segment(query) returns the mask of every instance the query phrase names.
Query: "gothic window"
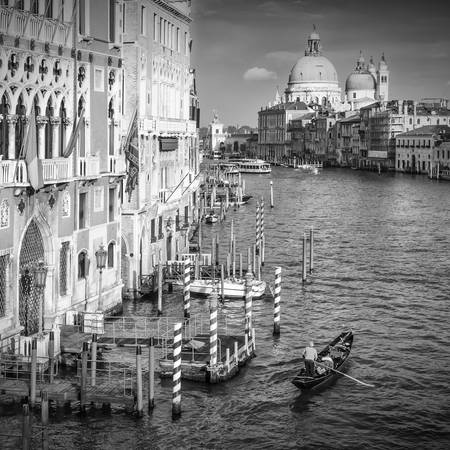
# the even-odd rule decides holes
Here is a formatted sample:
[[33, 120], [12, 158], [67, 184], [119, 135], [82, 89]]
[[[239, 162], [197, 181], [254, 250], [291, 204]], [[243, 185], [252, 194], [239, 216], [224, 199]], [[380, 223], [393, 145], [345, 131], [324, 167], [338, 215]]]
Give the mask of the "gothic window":
[[31, 0], [30, 7], [30, 9], [31, 13], [36, 14], [40, 13], [39, 12], [39, 0]]
[[44, 16], [48, 18], [52, 18], [53, 16], [53, 8], [52, 6], [53, 0], [45, 0], [45, 5]]
[[87, 253], [86, 251], [83, 251], [78, 254], [78, 278], [79, 280], [85, 278], [87, 278], [88, 275], [89, 265]]
[[109, 268], [113, 268], [114, 266], [114, 255], [115, 245], [112, 241], [108, 246], [107, 253], [107, 267]]
[[113, 100], [111, 99], [109, 103], [108, 109], [109, 127], [109, 155], [114, 155], [114, 117]]
[[51, 120], [54, 115], [54, 110], [51, 98], [48, 101], [45, 114], [47, 120], [45, 126], [45, 159], [51, 159], [53, 155], [53, 126]]
[[68, 266], [69, 246], [69, 242], [63, 242], [60, 251], [60, 275], [59, 279], [60, 291], [60, 295], [63, 296], [67, 295], [68, 277]]
[[9, 264], [9, 254], [0, 256], [0, 317], [4, 317], [6, 313], [6, 300], [7, 300], [6, 296], [7, 292], [7, 272]]
[[114, 188], [110, 188], [109, 191], [109, 220], [110, 222], [115, 220], [115, 201], [116, 189]]
[[9, 203], [7, 199], [5, 199], [1, 201], [0, 206], [0, 229], [7, 228], [9, 227], [9, 220], [10, 212]]
[[17, 119], [15, 127], [15, 147], [16, 159], [18, 159], [21, 152], [25, 132], [26, 124], [26, 108], [23, 102], [23, 97], [24, 96], [20, 95], [17, 103], [16, 110]]
[[86, 228], [87, 224], [87, 194], [85, 191], [84, 193], [80, 193], [79, 198], [79, 229], [81, 229]]
[[78, 103], [78, 120], [82, 120], [82, 123], [80, 124], [78, 141], [79, 156], [84, 158], [85, 154], [85, 123], [84, 114], [82, 118], [81, 115], [82, 111], [85, 107], [85, 102], [83, 97], [80, 97], [80, 99]]
[[0, 113], [2, 117], [0, 124], [0, 155], [4, 159], [8, 159], [9, 132], [9, 126], [7, 120], [7, 115], [9, 114], [9, 110], [10, 106], [7, 99], [6, 95], [4, 94], [1, 99], [0, 106]]
[[69, 217], [70, 215], [70, 195], [68, 191], [64, 191], [62, 199], [62, 216], [65, 217]]
[[60, 108], [59, 115], [61, 121], [59, 129], [59, 155], [61, 158], [64, 154], [66, 142], [66, 122], [67, 118], [65, 104], [64, 100], [62, 100]]

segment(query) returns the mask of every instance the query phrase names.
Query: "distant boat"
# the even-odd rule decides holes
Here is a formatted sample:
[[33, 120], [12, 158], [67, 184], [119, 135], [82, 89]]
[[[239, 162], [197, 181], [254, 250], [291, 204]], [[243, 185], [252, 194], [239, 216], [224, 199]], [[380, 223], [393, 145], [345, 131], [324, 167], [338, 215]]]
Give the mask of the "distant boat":
[[218, 215], [214, 213], [210, 213], [205, 216], [205, 222], [208, 223], [216, 223], [218, 220]]
[[[353, 342], [353, 332], [350, 330], [342, 333], [330, 342], [318, 355], [318, 363], [329, 351], [334, 364], [334, 369], [338, 370], [342, 369], [350, 354]], [[307, 390], [323, 386], [329, 381], [337, 377], [337, 373], [331, 370], [324, 370], [321, 374], [317, 373], [312, 377], [306, 376], [306, 372], [305, 368], [302, 368], [296, 377], [291, 382], [298, 388], [302, 390]]]
[[240, 160], [229, 161], [237, 165], [241, 173], [252, 173], [263, 174], [271, 172], [271, 168], [270, 164], [263, 160], [257, 159], [242, 159]]
[[[221, 293], [221, 284], [220, 280], [202, 279], [192, 280], [190, 287], [190, 292], [201, 295], [210, 295], [215, 287], [219, 296]], [[243, 279], [236, 278], [232, 279], [224, 279], [224, 298], [245, 298], [246, 292], [246, 281]], [[252, 280], [252, 298], [259, 298], [264, 294], [266, 287], [266, 282], [261, 280]]]

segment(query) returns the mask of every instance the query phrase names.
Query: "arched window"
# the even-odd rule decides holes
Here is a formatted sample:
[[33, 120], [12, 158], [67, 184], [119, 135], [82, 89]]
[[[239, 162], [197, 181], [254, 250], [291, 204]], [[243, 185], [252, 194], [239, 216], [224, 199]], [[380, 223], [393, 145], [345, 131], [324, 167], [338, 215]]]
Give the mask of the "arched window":
[[59, 155], [61, 158], [64, 154], [66, 143], [66, 129], [65, 122], [67, 117], [66, 114], [65, 102], [62, 100], [59, 112], [59, 116], [61, 121], [59, 129]]
[[54, 116], [54, 109], [52, 105], [51, 97], [47, 104], [45, 114], [47, 121], [45, 125], [45, 159], [51, 159], [53, 155], [53, 126], [50, 119]]
[[88, 278], [87, 277], [89, 273], [89, 259], [86, 251], [81, 251], [78, 255], [78, 279]]
[[9, 133], [9, 126], [7, 120], [7, 115], [9, 114], [9, 110], [10, 106], [8, 102], [7, 96], [4, 94], [1, 99], [0, 106], [0, 113], [2, 116], [0, 124], [0, 154], [4, 159], [8, 159]]
[[26, 108], [23, 102], [23, 97], [24, 96], [20, 95], [17, 102], [16, 111], [17, 119], [15, 127], [15, 156], [17, 160], [21, 152], [26, 126]]
[[114, 155], [114, 117], [113, 100], [111, 99], [109, 103], [108, 109], [109, 127], [109, 155]]
[[112, 241], [111, 243], [109, 243], [107, 251], [107, 267], [109, 268], [113, 268], [114, 266], [114, 261], [115, 245]]

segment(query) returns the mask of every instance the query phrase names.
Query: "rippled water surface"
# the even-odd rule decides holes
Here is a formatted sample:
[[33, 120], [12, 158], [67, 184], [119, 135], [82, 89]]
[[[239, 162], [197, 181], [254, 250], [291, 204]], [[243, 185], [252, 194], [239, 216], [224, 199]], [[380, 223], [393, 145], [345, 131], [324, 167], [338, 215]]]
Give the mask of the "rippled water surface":
[[[450, 353], [448, 347], [450, 336], [449, 312], [450, 272], [450, 183], [430, 181], [422, 177], [383, 175], [348, 170], [326, 170], [316, 176], [283, 168], [274, 168], [272, 175], [246, 175], [247, 193], [265, 197], [266, 264], [263, 269], [263, 279], [272, 282], [275, 266], [282, 266], [282, 297], [281, 336], [275, 340], [272, 335], [273, 300], [270, 295], [253, 303], [258, 355], [230, 382], [215, 386], [182, 382], [182, 417], [176, 422], [171, 421], [171, 383], [157, 380], [156, 407], [152, 415], [137, 419], [116, 409], [108, 417], [96, 412], [83, 419], [76, 415], [52, 416], [51, 440], [54, 448], [76, 449], [193, 448], [229, 449], [350, 448], [413, 448], [442, 449], [450, 447]], [[290, 383], [301, 363], [301, 350], [310, 338], [320, 348], [346, 327], [354, 329], [355, 339], [347, 374], [377, 386], [368, 388], [342, 377], [325, 391], [304, 395]], [[214, 233], [228, 234], [232, 217], [237, 225], [238, 251], [245, 253], [247, 245], [254, 240], [255, 199], [235, 212], [230, 209], [226, 222], [205, 227], [205, 249]], [[299, 283], [302, 233], [312, 226], [315, 230], [315, 270], [305, 287]], [[140, 301], [125, 304], [125, 315], [153, 314], [156, 306], [150, 302]], [[177, 292], [165, 303], [166, 315], [182, 314], [181, 292]], [[224, 304], [223, 310], [235, 319], [242, 316], [242, 306], [238, 301]], [[19, 419], [4, 408], [0, 424], [2, 428], [17, 424]], [[193, 312], [206, 312], [206, 300], [193, 300]], [[274, 183], [275, 209], [269, 209], [269, 179]]]

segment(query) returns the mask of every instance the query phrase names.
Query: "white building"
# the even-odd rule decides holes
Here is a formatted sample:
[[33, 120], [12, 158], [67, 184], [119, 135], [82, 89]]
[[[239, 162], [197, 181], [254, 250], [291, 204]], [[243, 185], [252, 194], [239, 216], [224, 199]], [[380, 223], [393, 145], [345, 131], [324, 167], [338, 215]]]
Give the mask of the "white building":
[[209, 154], [213, 155], [214, 153], [217, 155], [225, 150], [225, 142], [227, 138], [227, 134], [224, 130], [224, 124], [220, 122], [217, 112], [214, 113], [213, 121], [209, 124], [208, 129], [206, 149]]
[[198, 102], [196, 96], [194, 73], [190, 65], [191, 42], [190, 33], [190, 1], [184, 0], [173, 2], [158, 0], [128, 0], [124, 2], [125, 16], [123, 39], [124, 71], [124, 121], [123, 134], [129, 136], [124, 148], [128, 155], [128, 178], [122, 197], [122, 276], [126, 292], [133, 293], [140, 290], [142, 280], [153, 273], [160, 256], [163, 261], [176, 259], [179, 254], [187, 251], [189, 227], [194, 220], [199, 186], [198, 117]]
[[314, 30], [309, 37], [304, 56], [299, 59], [292, 69], [289, 77], [288, 86], [285, 92], [286, 102], [303, 102], [307, 104], [313, 103], [338, 108], [341, 103], [341, 88], [339, 87], [336, 69], [329, 59], [322, 55], [322, 47], [319, 34]]
[[365, 66], [365, 61], [362, 52], [361, 52], [354, 69], [347, 79], [345, 89], [346, 101], [350, 106], [352, 110], [355, 110], [373, 103], [376, 101], [388, 101], [389, 87], [389, 70], [383, 54], [379, 63], [377, 70], [373, 62], [373, 58], [371, 58], [369, 64]]

